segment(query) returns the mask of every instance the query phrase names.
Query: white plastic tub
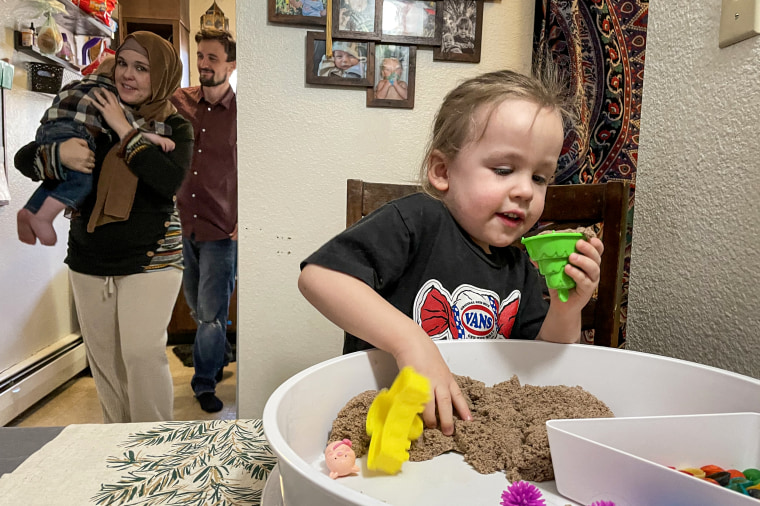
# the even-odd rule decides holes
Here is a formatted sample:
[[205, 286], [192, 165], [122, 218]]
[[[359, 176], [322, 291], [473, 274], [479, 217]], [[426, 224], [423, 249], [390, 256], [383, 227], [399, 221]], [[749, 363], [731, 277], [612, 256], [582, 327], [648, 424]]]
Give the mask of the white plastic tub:
[[[327, 475], [323, 454], [332, 421], [348, 400], [365, 390], [389, 387], [398, 371], [391, 356], [377, 349], [339, 357], [308, 368], [285, 382], [271, 395], [264, 409], [263, 420], [265, 433], [278, 459], [284, 503], [288, 506], [378, 505], [384, 504], [405, 505], [438, 504], [499, 505], [501, 493], [509, 484], [503, 473], [479, 475], [457, 454], [444, 455], [427, 462], [405, 463], [397, 476], [371, 474], [361, 458], [362, 473], [332, 481]], [[618, 417], [627, 417], [744, 412], [750, 403], [756, 406], [760, 397], [760, 380], [697, 364], [643, 353], [582, 345], [560, 345], [538, 342], [511, 341], [440, 342], [439, 347], [453, 373], [474, 377], [489, 386], [517, 374], [522, 384], [581, 386], [605, 402]], [[559, 496], [553, 481], [538, 483], [549, 505], [563, 506], [571, 502]]]

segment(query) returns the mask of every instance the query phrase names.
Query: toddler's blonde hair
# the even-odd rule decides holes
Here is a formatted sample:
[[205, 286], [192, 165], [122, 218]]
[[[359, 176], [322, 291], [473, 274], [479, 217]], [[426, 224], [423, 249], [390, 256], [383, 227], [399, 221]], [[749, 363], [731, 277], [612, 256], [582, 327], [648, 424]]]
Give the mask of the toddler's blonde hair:
[[[539, 107], [555, 110], [561, 115], [564, 125], [570, 125], [575, 119], [574, 103], [568, 92], [568, 86], [560, 80], [555, 67], [545, 67], [536, 74], [529, 76], [509, 70], [491, 72], [466, 80], [447, 94], [434, 119], [433, 128], [418, 175], [418, 182], [424, 192], [436, 198], [440, 198], [440, 194], [430, 183], [427, 176], [429, 160], [433, 151], [438, 150], [448, 159], [452, 160], [464, 146], [481, 138], [492, 112], [503, 102], [509, 99], [521, 99], [536, 103]], [[485, 108], [484, 120], [478, 122], [480, 108]]]

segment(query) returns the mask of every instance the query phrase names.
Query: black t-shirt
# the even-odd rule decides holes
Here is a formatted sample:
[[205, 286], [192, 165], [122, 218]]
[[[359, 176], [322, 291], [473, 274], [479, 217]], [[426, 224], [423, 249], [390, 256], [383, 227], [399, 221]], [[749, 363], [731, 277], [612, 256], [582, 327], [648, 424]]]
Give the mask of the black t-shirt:
[[[515, 247], [491, 248], [491, 254], [487, 254], [462, 230], [442, 203], [424, 194], [419, 193], [390, 202], [332, 239], [301, 263], [301, 268], [310, 263], [351, 275], [365, 282], [393, 305], [421, 325], [434, 340], [471, 339], [535, 339], [548, 310], [548, 303], [542, 298], [542, 285], [537, 271], [523, 251]], [[369, 343], [347, 334], [343, 353], [372, 348]]]

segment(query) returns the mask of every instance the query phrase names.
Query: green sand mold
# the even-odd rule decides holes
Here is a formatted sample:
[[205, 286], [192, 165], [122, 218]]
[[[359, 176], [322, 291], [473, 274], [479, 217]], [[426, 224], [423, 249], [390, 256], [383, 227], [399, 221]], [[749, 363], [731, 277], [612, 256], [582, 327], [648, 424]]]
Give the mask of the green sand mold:
[[576, 286], [576, 282], [564, 272], [564, 268], [568, 261], [569, 255], [574, 252], [577, 241], [584, 238], [584, 234], [580, 233], [553, 232], [524, 238], [520, 241], [525, 246], [530, 257], [539, 264], [539, 272], [545, 277], [548, 288], [557, 290], [560, 301], [564, 302], [568, 301], [568, 291]]

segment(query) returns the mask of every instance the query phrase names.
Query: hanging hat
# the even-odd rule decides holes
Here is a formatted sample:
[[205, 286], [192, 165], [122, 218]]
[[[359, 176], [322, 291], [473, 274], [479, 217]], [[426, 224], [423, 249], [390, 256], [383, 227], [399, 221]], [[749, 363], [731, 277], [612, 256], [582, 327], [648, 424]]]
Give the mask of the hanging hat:
[[359, 42], [339, 42], [335, 41], [337, 42], [333, 42], [332, 51], [342, 51], [347, 53], [353, 56], [358, 59], [362, 58], [359, 53]]

